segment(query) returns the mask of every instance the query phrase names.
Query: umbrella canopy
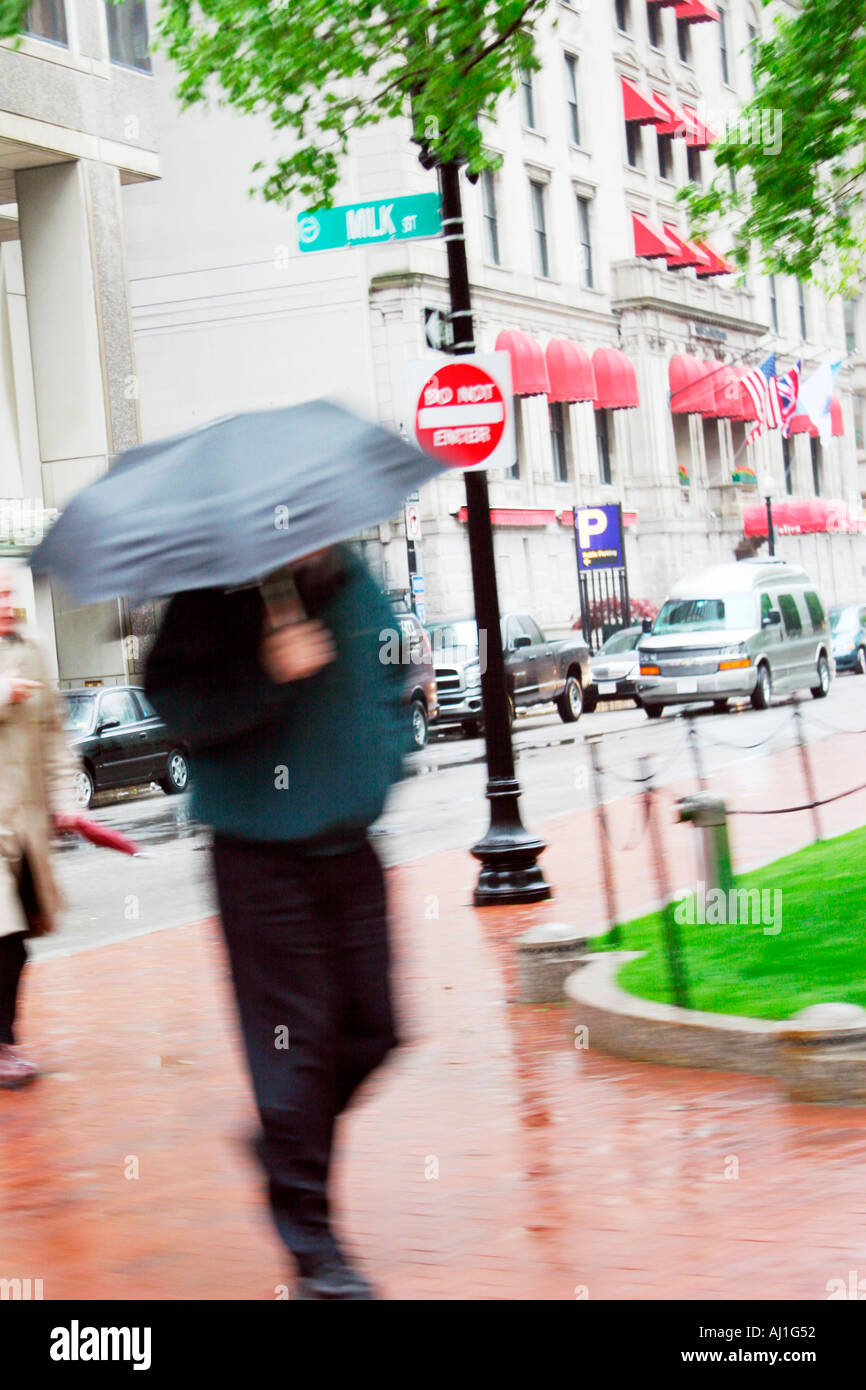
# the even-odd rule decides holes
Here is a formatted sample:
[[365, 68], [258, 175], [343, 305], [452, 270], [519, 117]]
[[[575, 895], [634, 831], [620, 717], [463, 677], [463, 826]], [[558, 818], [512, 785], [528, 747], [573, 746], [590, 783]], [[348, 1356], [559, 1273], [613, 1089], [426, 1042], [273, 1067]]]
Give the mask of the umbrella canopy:
[[34, 574], [51, 574], [82, 605], [124, 595], [135, 602], [196, 588], [229, 587], [253, 581], [312, 551], [331, 545], [394, 515], [406, 497], [442, 470], [442, 464], [394, 435], [331, 402], [320, 400], [292, 407], [234, 416], [167, 439], [138, 446], [121, 455], [109, 473], [74, 497], [30, 559]]

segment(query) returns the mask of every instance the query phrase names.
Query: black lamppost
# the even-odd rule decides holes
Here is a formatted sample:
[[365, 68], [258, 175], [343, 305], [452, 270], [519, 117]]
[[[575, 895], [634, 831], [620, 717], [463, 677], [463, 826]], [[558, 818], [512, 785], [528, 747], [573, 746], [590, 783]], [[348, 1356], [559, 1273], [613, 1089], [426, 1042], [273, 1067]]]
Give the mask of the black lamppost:
[[772, 501], [773, 479], [771, 473], [765, 473], [762, 478], [762, 488], [765, 498], [767, 517], [768, 551], [770, 557], [775, 558], [775, 537], [772, 516]]
[[[520, 786], [516, 779], [510, 725], [487, 479], [485, 471], [465, 472], [468, 530], [477, 628], [487, 636], [487, 659], [481, 677], [488, 778], [486, 793], [491, 805], [491, 823], [485, 835], [470, 851], [482, 863], [474, 896], [475, 905], [530, 903], [548, 898], [552, 893], [536, 861], [546, 844], [522, 825], [519, 808]], [[447, 254], [453, 335], [450, 351], [457, 355], [475, 352], [475, 344], [458, 163], [451, 161], [439, 166], [444, 236]]]

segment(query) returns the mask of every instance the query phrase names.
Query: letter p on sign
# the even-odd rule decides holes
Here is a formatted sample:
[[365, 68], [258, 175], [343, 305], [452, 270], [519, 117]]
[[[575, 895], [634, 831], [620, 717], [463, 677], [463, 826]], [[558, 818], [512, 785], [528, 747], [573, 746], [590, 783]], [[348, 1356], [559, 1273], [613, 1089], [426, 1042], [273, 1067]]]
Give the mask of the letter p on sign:
[[604, 532], [607, 525], [607, 518], [605, 512], [597, 508], [586, 508], [581, 510], [578, 516], [578, 532], [579, 544], [582, 550], [592, 549], [593, 538]]

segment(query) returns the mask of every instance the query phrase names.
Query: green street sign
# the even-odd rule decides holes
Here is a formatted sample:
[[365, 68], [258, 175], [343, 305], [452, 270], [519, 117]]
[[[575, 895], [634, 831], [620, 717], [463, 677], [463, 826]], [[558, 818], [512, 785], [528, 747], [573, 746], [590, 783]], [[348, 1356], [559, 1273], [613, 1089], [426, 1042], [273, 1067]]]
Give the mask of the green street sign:
[[298, 217], [298, 232], [299, 250], [306, 252], [370, 245], [436, 236], [441, 232], [441, 203], [439, 193], [434, 193], [376, 200], [370, 202], [300, 213]]

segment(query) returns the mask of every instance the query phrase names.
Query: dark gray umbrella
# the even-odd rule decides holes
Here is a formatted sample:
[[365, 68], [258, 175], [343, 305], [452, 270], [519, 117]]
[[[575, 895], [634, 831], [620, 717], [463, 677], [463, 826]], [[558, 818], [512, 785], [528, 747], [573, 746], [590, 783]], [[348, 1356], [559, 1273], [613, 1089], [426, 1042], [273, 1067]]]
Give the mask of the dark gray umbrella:
[[439, 463], [389, 432], [326, 400], [291, 407], [230, 417], [176, 436], [133, 448], [119, 458], [109, 473], [74, 497], [30, 559], [33, 572], [53, 576], [82, 605], [124, 595], [135, 602], [202, 587], [228, 587], [256, 580], [305, 554], [344, 539], [395, 514], [407, 496], [442, 470]]

